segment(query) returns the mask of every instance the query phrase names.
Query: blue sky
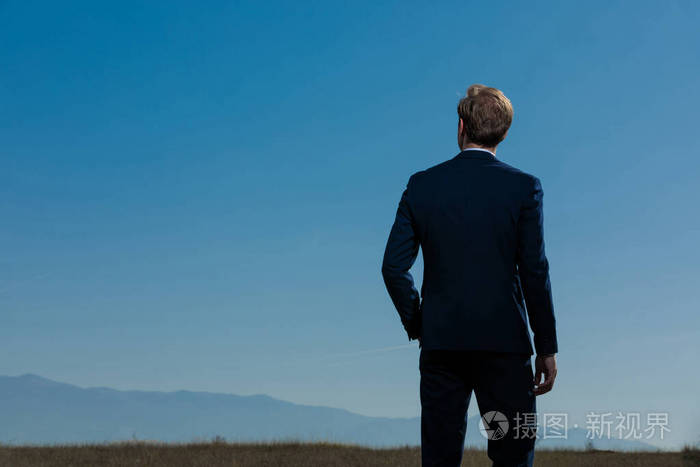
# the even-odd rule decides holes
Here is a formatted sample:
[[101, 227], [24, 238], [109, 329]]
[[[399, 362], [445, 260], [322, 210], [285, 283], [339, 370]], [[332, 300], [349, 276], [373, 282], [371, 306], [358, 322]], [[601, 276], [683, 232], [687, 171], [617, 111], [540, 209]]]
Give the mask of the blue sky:
[[472, 82], [500, 87], [515, 105], [515, 119], [498, 157], [541, 178], [545, 195], [545, 230], [560, 340], [560, 370], [555, 392], [537, 399], [540, 412], [567, 412], [580, 423], [590, 411], [671, 412], [666, 447], [699, 440], [700, 281], [698, 271], [700, 145], [696, 138], [700, 60], [700, 8], [696, 2], [546, 2], [511, 4], [450, 2], [428, 5], [417, 2], [212, 2], [207, 5], [176, 2], [69, 3], [0, 1], [0, 321], [0, 374], [34, 373], [83, 386], [168, 390], [185, 389], [247, 394], [263, 393], [295, 402], [342, 407], [367, 415], [418, 416], [418, 346], [409, 344], [381, 281], [380, 260], [401, 192], [410, 174], [456, 155], [456, 103]]

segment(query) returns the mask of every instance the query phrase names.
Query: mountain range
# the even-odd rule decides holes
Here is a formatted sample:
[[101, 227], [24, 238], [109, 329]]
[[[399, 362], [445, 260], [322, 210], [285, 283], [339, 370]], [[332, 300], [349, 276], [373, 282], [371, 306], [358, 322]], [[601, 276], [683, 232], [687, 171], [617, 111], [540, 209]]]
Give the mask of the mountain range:
[[[102, 387], [84, 388], [51, 380], [32, 374], [18, 376], [0, 376], [0, 444], [42, 444], [104, 442], [138, 439], [171, 442], [186, 442], [220, 437], [232, 442], [249, 442], [281, 440], [326, 441], [359, 444], [375, 447], [420, 444], [420, 418], [396, 418], [364, 416], [342, 409], [318, 406], [301, 405], [262, 395], [245, 396], [205, 392], [178, 391], [170, 392], [119, 390]], [[569, 427], [567, 439], [545, 439], [537, 441], [540, 447], [559, 448], [583, 448], [587, 445], [586, 430]], [[629, 450], [652, 450], [656, 448], [640, 441], [613, 439], [596, 439], [593, 446], [598, 449]], [[486, 447], [486, 439], [479, 433], [479, 416], [469, 417], [466, 444], [470, 446]]]

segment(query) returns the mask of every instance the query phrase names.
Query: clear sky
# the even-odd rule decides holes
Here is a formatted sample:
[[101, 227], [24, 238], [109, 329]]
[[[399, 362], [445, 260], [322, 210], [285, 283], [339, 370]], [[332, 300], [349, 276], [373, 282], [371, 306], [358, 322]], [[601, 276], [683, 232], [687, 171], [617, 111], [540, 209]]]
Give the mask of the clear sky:
[[381, 281], [380, 262], [400, 195], [410, 174], [456, 155], [457, 102], [471, 83], [500, 87], [514, 104], [515, 119], [496, 156], [541, 178], [544, 191], [545, 232], [560, 340], [559, 375], [554, 392], [537, 400], [540, 412], [567, 412], [580, 423], [590, 411], [671, 412], [666, 447], [700, 440], [700, 287], [699, 144], [697, 138], [700, 71], [700, 5], [690, 0], [657, 2], [352, 2], [113, 2], [0, 1], [0, 375], [31, 373], [83, 386], [165, 390], [185, 389], [244, 394], [263, 393], [290, 401], [338, 407], [369, 415], [418, 416], [418, 345], [409, 344]]

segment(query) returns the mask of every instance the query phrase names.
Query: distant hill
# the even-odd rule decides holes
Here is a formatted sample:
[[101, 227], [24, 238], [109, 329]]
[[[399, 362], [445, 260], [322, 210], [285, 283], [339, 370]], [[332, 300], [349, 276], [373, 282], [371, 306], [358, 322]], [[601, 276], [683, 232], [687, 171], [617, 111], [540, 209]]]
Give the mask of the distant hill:
[[[420, 444], [420, 418], [368, 417], [340, 409], [296, 404], [261, 395], [246, 396], [188, 391], [165, 392], [143, 391], [123, 391], [100, 387], [83, 388], [28, 374], [16, 377], [0, 376], [0, 442], [10, 444], [100, 442], [132, 439], [176, 442], [209, 439], [220, 436], [229, 441], [322, 440], [361, 444], [375, 447]], [[539, 445], [543, 447], [585, 447], [586, 431], [582, 429], [568, 429], [569, 440], [544, 439]], [[595, 448], [623, 450], [656, 449], [649, 445], [635, 440], [595, 440]], [[467, 446], [485, 447], [486, 441], [479, 432], [477, 415], [468, 420]]]

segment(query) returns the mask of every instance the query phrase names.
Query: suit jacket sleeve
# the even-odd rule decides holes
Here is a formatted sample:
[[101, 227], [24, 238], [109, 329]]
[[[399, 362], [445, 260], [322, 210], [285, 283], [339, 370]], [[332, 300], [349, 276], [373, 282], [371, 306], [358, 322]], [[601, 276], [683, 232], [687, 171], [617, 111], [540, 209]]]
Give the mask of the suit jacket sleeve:
[[421, 334], [420, 300], [419, 291], [415, 288], [413, 278], [409, 271], [416, 259], [419, 248], [419, 241], [416, 231], [413, 213], [411, 207], [410, 197], [413, 175], [409, 180], [406, 188], [401, 197], [394, 222], [386, 245], [382, 267], [382, 274], [386, 287], [410, 340], [419, 338]]
[[518, 223], [518, 252], [517, 256], [518, 268], [530, 324], [534, 335], [534, 343], [537, 354], [555, 354], [558, 350], [551, 287], [549, 275], [549, 265], [545, 253], [543, 227], [543, 192], [539, 178], [532, 177], [528, 186], [528, 191], [522, 207]]

